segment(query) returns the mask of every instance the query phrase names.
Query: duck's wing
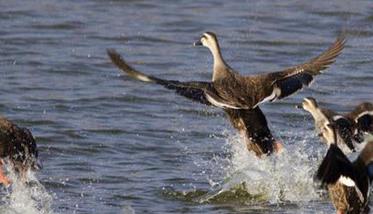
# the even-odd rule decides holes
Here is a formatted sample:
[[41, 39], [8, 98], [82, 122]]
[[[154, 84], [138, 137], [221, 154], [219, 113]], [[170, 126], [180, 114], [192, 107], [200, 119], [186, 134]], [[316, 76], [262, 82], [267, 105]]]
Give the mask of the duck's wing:
[[373, 133], [373, 104], [368, 102], [366, 102], [359, 104], [352, 112], [346, 115], [356, 123], [356, 127], [359, 131]]
[[318, 56], [302, 64], [283, 70], [284, 71], [270, 73], [265, 75], [264, 81], [272, 83], [272, 89], [267, 91], [265, 96], [263, 97], [262, 101], [272, 101], [284, 98], [289, 96], [293, 94], [307, 86], [309, 86], [314, 79], [315, 76], [321, 74], [323, 70], [327, 69], [330, 64], [335, 63], [336, 57], [340, 55], [344, 47], [346, 41], [344, 37], [339, 37], [329, 48]]
[[211, 83], [207, 82], [202, 82], [194, 81], [184, 82], [173, 80], [168, 80], [162, 79], [149, 75], [147, 75], [133, 68], [129, 65], [126, 62], [119, 53], [118, 53], [113, 49], [108, 49], [107, 52], [112, 62], [120, 69], [129, 76], [135, 79], [146, 82], [152, 82], [163, 86], [168, 89], [173, 90], [180, 95], [201, 103], [207, 105], [211, 105], [207, 99], [205, 93], [205, 91], [211, 88]]
[[351, 151], [355, 151], [355, 148], [352, 141], [353, 133], [353, 123], [347, 118], [342, 115], [337, 114], [333, 116], [333, 120], [337, 127], [338, 133], [340, 135], [344, 142]]
[[358, 176], [358, 171], [355, 170], [354, 166], [338, 147], [337, 145], [331, 144], [326, 155], [320, 165], [317, 171], [315, 178], [321, 182], [322, 186], [339, 183], [340, 184], [351, 190], [355, 190], [356, 194], [356, 199], [363, 203], [365, 199], [364, 195], [360, 188]]
[[347, 186], [356, 186], [355, 182], [356, 178], [354, 170], [353, 165], [349, 160], [343, 153], [335, 144], [331, 144], [326, 155], [320, 165], [317, 171], [315, 178], [320, 181], [324, 185], [331, 184], [335, 184], [336, 182], [340, 182]]

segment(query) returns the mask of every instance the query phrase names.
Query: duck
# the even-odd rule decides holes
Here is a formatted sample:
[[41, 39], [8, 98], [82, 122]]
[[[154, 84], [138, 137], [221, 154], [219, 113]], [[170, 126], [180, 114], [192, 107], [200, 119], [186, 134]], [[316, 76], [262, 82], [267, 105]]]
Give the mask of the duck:
[[[283, 147], [280, 141], [275, 139], [270, 130], [266, 118], [259, 106], [253, 109], [223, 109], [228, 117], [231, 124], [238, 132], [245, 143], [247, 150], [253, 152], [256, 156], [261, 157], [268, 155], [282, 151]], [[113, 49], [108, 49], [107, 52], [112, 62], [124, 73], [134, 79], [145, 82], [149, 82], [161, 85], [167, 89], [175, 91], [177, 94], [204, 105], [211, 106], [213, 105], [208, 101], [204, 91], [200, 88], [207, 87], [212, 83], [199, 81], [191, 81], [185, 82], [174, 80], [168, 80], [148, 75], [133, 68], [126, 62], [120, 54]]]
[[[335, 143], [331, 144], [316, 173], [315, 178], [316, 180], [321, 182], [321, 186], [327, 189], [329, 193], [329, 196], [338, 214], [354, 214], [369, 213], [370, 208], [368, 206], [373, 176], [373, 141], [369, 141], [354, 162], [351, 162], [342, 151]], [[335, 126], [334, 124], [329, 124], [327, 130], [327, 134], [337, 140]]]
[[9, 164], [19, 178], [21, 178], [21, 181], [26, 181], [26, 175], [29, 170], [40, 170], [42, 167], [42, 165], [38, 158], [38, 151], [36, 143], [34, 138], [32, 134], [29, 129], [22, 127], [17, 126], [16, 124], [4, 117], [0, 115], [0, 183], [6, 187], [11, 184], [11, 180], [5, 175], [4, 168], [5, 164]]
[[359, 142], [361, 142], [365, 140], [365, 139], [369, 137], [371, 138], [373, 134], [373, 103], [369, 102], [363, 102], [359, 104], [351, 111], [352, 112], [346, 114], [346, 117], [351, 121], [353, 121], [354, 125], [354, 139]]
[[275, 72], [263, 73], [243, 76], [229, 66], [223, 58], [217, 37], [214, 32], [206, 32], [201, 36], [199, 40], [194, 43], [195, 46], [203, 46], [209, 49], [213, 57], [213, 70], [211, 86], [204, 90], [208, 101], [217, 107], [239, 109], [251, 109], [262, 103], [271, 102], [285, 98], [301, 90], [305, 87], [310, 85], [313, 81], [315, 76], [320, 74], [331, 64], [335, 62], [336, 58], [342, 52], [346, 40], [344, 36], [338, 37], [334, 43], [325, 51], [318, 56], [310, 60], [305, 63]]
[[[336, 143], [339, 148], [345, 153], [343, 154], [348, 154], [356, 151], [355, 144], [356, 144], [354, 136], [354, 123], [347, 117], [332, 110], [320, 107], [318, 103], [315, 98], [311, 97], [305, 97], [301, 105], [295, 106], [298, 108], [302, 108], [311, 114], [314, 120], [315, 129], [317, 133], [317, 135], [321, 138], [322, 142], [329, 146], [332, 144]], [[337, 139], [335, 142], [334, 138], [327, 134], [328, 132], [328, 126], [333, 123], [335, 126]]]
[[295, 106], [298, 108], [302, 108], [307, 111], [311, 114], [315, 122], [315, 128], [317, 133], [325, 144], [329, 145], [334, 142], [334, 138], [327, 138], [325, 134], [327, 130], [326, 128], [328, 124], [332, 123], [336, 124], [337, 138], [337, 144], [342, 151], [347, 154], [354, 152], [359, 148], [364, 148], [360, 144], [364, 143], [369, 135], [373, 135], [373, 104], [369, 102], [364, 102], [359, 104], [350, 112], [342, 114], [329, 109], [320, 107], [318, 103], [315, 98], [311, 97], [305, 97], [301, 105]]
[[174, 80], [166, 80], [145, 74], [131, 67], [115, 49], [108, 49], [107, 52], [112, 62], [125, 73], [132, 78], [146, 82], [152, 82], [162, 85], [166, 88], [174, 91], [178, 94], [206, 105], [222, 108], [228, 116], [233, 127], [237, 129], [243, 138], [249, 151], [253, 151], [258, 156], [265, 154], [270, 154], [281, 151], [283, 147], [281, 141], [275, 140], [268, 127], [266, 117], [259, 107], [259, 103], [281, 99], [295, 93], [311, 83], [314, 76], [318, 74], [334, 62], [336, 57], [340, 54], [344, 46], [345, 41], [344, 37], [338, 38], [330, 48], [323, 53], [305, 63], [285, 69], [283, 71], [264, 74], [246, 76], [242, 76], [228, 66], [222, 56], [218, 41], [216, 35], [211, 32], [207, 32], [202, 35], [198, 41], [194, 43], [194, 46], [204, 46], [208, 48], [212, 54], [213, 58], [213, 72], [211, 81], [193, 81], [185, 82]]

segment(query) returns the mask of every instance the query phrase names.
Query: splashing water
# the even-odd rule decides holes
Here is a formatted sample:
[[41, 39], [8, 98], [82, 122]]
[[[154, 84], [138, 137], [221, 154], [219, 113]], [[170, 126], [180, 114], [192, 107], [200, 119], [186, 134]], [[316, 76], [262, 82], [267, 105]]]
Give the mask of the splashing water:
[[226, 191], [230, 191], [232, 188], [240, 186], [252, 195], [261, 196], [260, 198], [270, 203], [293, 202], [310, 201], [318, 198], [318, 191], [314, 184], [313, 175], [321, 156], [314, 151], [310, 151], [309, 141], [305, 140], [296, 143], [292, 145], [287, 145], [285, 150], [280, 154], [260, 159], [256, 157], [252, 154], [248, 154], [246, 147], [240, 140], [239, 136], [235, 136], [228, 139], [232, 155], [231, 160], [231, 164], [226, 170], [227, 173], [226, 177], [221, 185], [221, 189], [218, 194]]
[[10, 167], [7, 167], [8, 175], [12, 182], [11, 186], [5, 190], [5, 192], [1, 194], [1, 199], [2, 203], [0, 206], [0, 213], [9, 214], [23, 213], [34, 214], [49, 214], [53, 213], [52, 208], [52, 204], [53, 200], [52, 196], [48, 193], [43, 185], [36, 178], [34, 173], [29, 170], [27, 173], [27, 185], [23, 181], [15, 175]]
[[207, 191], [196, 189], [190, 192], [179, 193], [172, 189], [166, 188], [164, 189], [168, 194], [184, 200], [191, 200], [200, 203], [234, 203], [249, 204], [253, 205], [258, 204], [277, 204], [288, 203], [301, 204], [320, 199], [320, 191], [312, 178], [325, 152], [324, 146], [320, 145], [320, 142], [311, 137], [306, 136], [300, 141], [289, 139], [289, 143], [285, 145], [285, 150], [280, 154], [260, 159], [253, 154], [249, 154], [245, 146], [238, 135], [229, 135], [225, 148], [226, 152], [232, 155], [228, 157], [215, 157], [206, 163], [201, 163], [202, 159], [197, 161], [200, 166], [212, 169], [212, 174], [206, 176], [211, 186], [211, 190]]

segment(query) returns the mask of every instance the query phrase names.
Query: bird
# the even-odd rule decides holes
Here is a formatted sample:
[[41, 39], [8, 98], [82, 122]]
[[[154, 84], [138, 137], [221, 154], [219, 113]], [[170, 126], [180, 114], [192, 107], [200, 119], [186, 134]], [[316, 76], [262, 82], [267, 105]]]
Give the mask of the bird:
[[[354, 162], [351, 162], [335, 143], [331, 144], [315, 175], [315, 179], [321, 182], [321, 187], [326, 187], [329, 193], [329, 196], [338, 214], [354, 214], [369, 213], [369, 208], [368, 204], [369, 200], [369, 194], [371, 190], [371, 186], [373, 177], [373, 141], [369, 141]], [[329, 124], [327, 130], [327, 134], [336, 140], [336, 132], [334, 124]]]
[[358, 145], [365, 141], [366, 135], [373, 135], [373, 104], [368, 102], [361, 103], [354, 108], [351, 112], [345, 113], [338, 113], [332, 110], [325, 108], [320, 107], [318, 103], [315, 98], [311, 97], [307, 97], [303, 99], [302, 104], [297, 106], [297, 108], [302, 108], [310, 113], [314, 119], [315, 123], [315, 127], [316, 131], [321, 138], [324, 143], [328, 145], [334, 142], [334, 138], [327, 138], [325, 134], [327, 130], [327, 125], [334, 122], [335, 126], [337, 135], [337, 146], [346, 154], [353, 152], [355, 152], [357, 147], [364, 147]]
[[[311, 114], [314, 120], [315, 129], [318, 135], [325, 144], [329, 145], [336, 143], [339, 148], [346, 154], [357, 151], [356, 150], [354, 143], [358, 143], [354, 139], [354, 123], [347, 117], [343, 115], [326, 108], [321, 108], [315, 98], [311, 97], [305, 97], [301, 105], [297, 106], [297, 108], [302, 108], [307, 111]], [[335, 125], [337, 139], [335, 142], [334, 138], [328, 135], [328, 126], [332, 123], [336, 124]]]
[[[248, 150], [254, 152], [256, 156], [268, 155], [281, 150], [282, 148], [280, 141], [274, 138], [269, 128], [265, 116], [259, 106], [253, 109], [224, 109], [225, 112], [234, 128], [237, 129], [244, 141]], [[152, 76], [136, 70], [127, 64], [120, 54], [113, 49], [108, 49], [107, 52], [112, 62], [120, 69], [130, 77], [140, 81], [156, 83], [163, 86], [168, 89], [173, 90], [178, 94], [194, 101], [209, 106], [213, 105], [207, 100], [203, 90], [199, 87], [208, 87], [209, 82], [192, 82], [194, 81], [187, 82], [183, 82], [175, 80], [167, 80]]]
[[260, 103], [281, 99], [292, 94], [310, 84], [313, 79], [313, 76], [318, 74], [334, 62], [336, 57], [340, 54], [344, 46], [345, 41], [344, 37], [338, 38], [334, 44], [326, 51], [320, 55], [303, 64], [292, 67], [279, 72], [247, 76], [241, 76], [227, 65], [222, 56], [218, 41], [216, 35], [211, 32], [205, 32], [194, 45], [208, 47], [213, 57], [213, 68], [212, 81], [193, 81], [183, 82], [175, 80], [166, 80], [145, 74], [131, 67], [115, 49], [108, 49], [107, 52], [112, 62], [129, 76], [135, 79], [147, 82], [153, 82], [164, 86], [165, 88], [173, 90], [178, 94], [206, 105], [222, 108], [228, 116], [234, 128], [236, 128], [243, 137], [249, 151], [253, 151], [258, 156], [265, 154], [271, 154], [275, 151], [281, 151], [283, 147], [280, 141], [275, 140], [268, 127], [266, 117], [259, 107]]
[[193, 44], [196, 46], [203, 46], [208, 48], [212, 54], [213, 58], [213, 72], [211, 86], [204, 88], [205, 95], [208, 101], [215, 106], [223, 108], [244, 109], [251, 109], [262, 103], [275, 101], [289, 96], [311, 84], [315, 76], [322, 73], [329, 65], [335, 62], [336, 58], [342, 51], [346, 40], [344, 36], [338, 37], [334, 43], [323, 53], [305, 63], [288, 68], [281, 71], [243, 76], [229, 66], [225, 61], [222, 56], [218, 40], [214, 32], [205, 32], [198, 41]]
[[347, 114], [346, 113], [346, 117], [350, 119], [355, 124], [354, 128], [354, 139], [357, 141], [364, 141], [366, 137], [363, 136], [372, 136], [373, 134], [373, 103], [369, 102], [364, 102], [357, 105], [354, 109], [354, 110]]
[[31, 132], [26, 128], [20, 127], [11, 121], [4, 117], [0, 115], [0, 183], [5, 186], [9, 186], [11, 184], [11, 180], [4, 174], [4, 165], [9, 164], [19, 178], [21, 178], [21, 181], [26, 181], [26, 174], [29, 169], [34, 170], [39, 170], [43, 167], [39, 159], [38, 161], [38, 151], [36, 143], [34, 138]]

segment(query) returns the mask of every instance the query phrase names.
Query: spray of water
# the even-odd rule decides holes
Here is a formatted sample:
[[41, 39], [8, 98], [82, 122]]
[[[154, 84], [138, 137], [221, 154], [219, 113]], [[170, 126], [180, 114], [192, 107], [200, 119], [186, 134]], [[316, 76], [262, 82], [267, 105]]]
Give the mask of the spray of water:
[[[205, 202], [228, 203], [233, 201], [236, 202], [248, 204], [268, 203], [272, 204], [291, 203], [299, 204], [303, 202], [307, 202], [320, 199], [320, 190], [314, 181], [313, 176], [325, 152], [326, 148], [315, 139], [312, 134], [305, 134], [300, 141], [295, 139], [287, 139], [286, 148], [281, 154], [259, 159], [253, 154], [249, 154], [245, 146], [241, 141], [240, 137], [236, 135], [230, 135], [225, 146], [226, 152], [231, 155], [228, 157], [216, 157], [208, 163], [200, 164], [212, 169], [212, 174], [207, 176], [212, 190], [198, 198], [198, 202], [204, 203]], [[221, 178], [222, 169], [225, 175]], [[219, 173], [219, 177], [214, 175]], [[288, 133], [286, 136], [292, 135]]]
[[25, 183], [14, 174], [12, 169], [8, 165], [7, 169], [8, 175], [12, 182], [11, 186], [6, 189], [4, 193], [1, 194], [2, 198], [2, 203], [0, 206], [0, 213], [11, 214], [21, 213], [36, 214], [49, 214], [53, 213], [52, 208], [52, 204], [53, 200], [52, 196], [48, 193], [43, 185], [38, 181], [33, 172], [29, 171], [27, 173], [27, 182]]

